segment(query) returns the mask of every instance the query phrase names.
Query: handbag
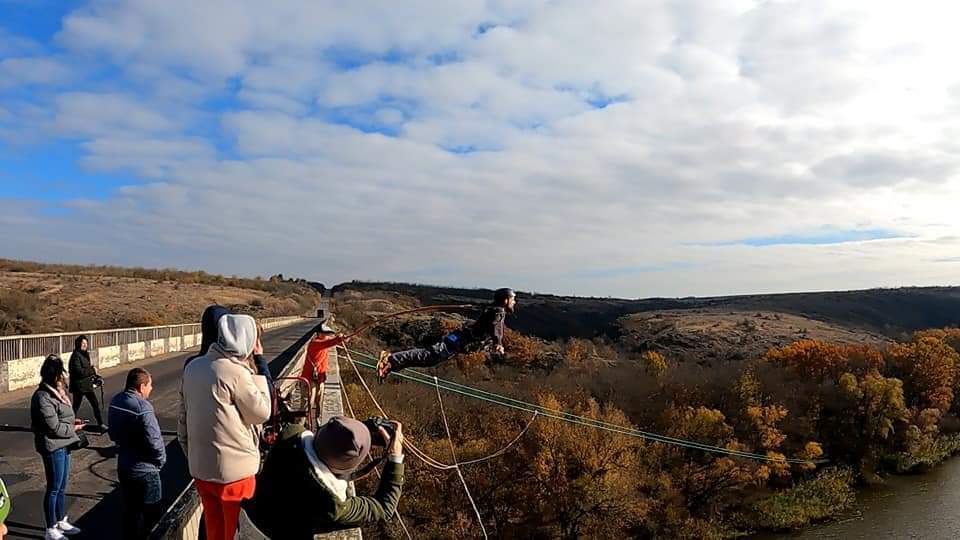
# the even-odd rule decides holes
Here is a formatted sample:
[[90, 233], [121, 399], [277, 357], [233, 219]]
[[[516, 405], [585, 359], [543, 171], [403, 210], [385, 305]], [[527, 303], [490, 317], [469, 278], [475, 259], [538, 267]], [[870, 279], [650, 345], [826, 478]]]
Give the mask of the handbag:
[[75, 433], [78, 437], [78, 440], [70, 444], [67, 448], [68, 452], [71, 452], [89, 447], [90, 443], [86, 435], [83, 431], [79, 431]]

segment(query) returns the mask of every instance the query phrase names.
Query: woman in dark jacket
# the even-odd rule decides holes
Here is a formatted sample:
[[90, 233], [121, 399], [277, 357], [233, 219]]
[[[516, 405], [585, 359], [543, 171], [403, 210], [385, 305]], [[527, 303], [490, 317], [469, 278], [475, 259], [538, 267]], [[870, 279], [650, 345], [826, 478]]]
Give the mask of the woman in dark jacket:
[[95, 382], [99, 377], [95, 369], [90, 362], [89, 347], [87, 337], [82, 335], [75, 338], [75, 346], [69, 361], [69, 370], [70, 388], [73, 398], [73, 409], [74, 415], [78, 412], [84, 397], [88, 399], [93, 409], [98, 428], [102, 429], [103, 422], [100, 404], [95, 392]]
[[65, 493], [66, 483], [69, 476], [70, 458], [68, 447], [79, 440], [76, 432], [83, 426], [76, 422], [70, 399], [66, 390], [64, 369], [62, 360], [57, 355], [49, 355], [41, 366], [41, 383], [31, 398], [31, 426], [35, 439], [35, 448], [41, 456], [45, 470], [46, 486], [44, 497], [44, 512], [47, 529], [45, 539], [61, 540], [66, 535], [78, 534], [80, 530], [69, 523], [65, 511]]

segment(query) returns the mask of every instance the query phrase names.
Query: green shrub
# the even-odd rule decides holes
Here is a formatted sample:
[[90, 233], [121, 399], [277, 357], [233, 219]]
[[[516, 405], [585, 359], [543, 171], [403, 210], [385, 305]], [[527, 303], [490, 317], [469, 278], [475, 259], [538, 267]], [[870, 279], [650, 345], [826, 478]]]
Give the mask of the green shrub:
[[796, 529], [817, 521], [836, 516], [852, 507], [855, 501], [855, 493], [853, 488], [854, 474], [849, 468], [831, 468], [823, 471], [814, 478], [800, 482], [794, 487], [766, 498], [755, 505], [755, 509], [758, 513], [758, 525], [763, 528], [777, 530]]

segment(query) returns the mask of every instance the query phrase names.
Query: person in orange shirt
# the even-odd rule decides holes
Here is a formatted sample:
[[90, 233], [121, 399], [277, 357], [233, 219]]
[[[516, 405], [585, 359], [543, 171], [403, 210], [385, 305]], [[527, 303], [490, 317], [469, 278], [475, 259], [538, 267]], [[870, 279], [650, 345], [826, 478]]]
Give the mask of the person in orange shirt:
[[324, 383], [326, 379], [326, 374], [329, 358], [329, 349], [343, 343], [345, 337], [323, 323], [320, 328], [308, 344], [303, 368], [300, 376], [311, 382], [311, 402], [315, 403], [320, 384]]

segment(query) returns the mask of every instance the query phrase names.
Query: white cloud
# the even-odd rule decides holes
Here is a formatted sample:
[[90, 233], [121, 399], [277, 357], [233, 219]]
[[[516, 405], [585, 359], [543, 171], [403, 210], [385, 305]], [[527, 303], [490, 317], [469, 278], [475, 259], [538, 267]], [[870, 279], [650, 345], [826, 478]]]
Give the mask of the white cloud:
[[14, 88], [19, 86], [50, 85], [63, 83], [71, 79], [73, 74], [71, 68], [58, 59], [54, 58], [32, 57], [16, 57], [12, 58], [0, 59], [0, 90], [7, 88]]
[[[52, 218], [34, 230], [40, 247], [8, 244], [27, 256], [76, 232], [98, 238], [140, 265], [169, 256], [169, 263], [248, 275], [280, 271], [328, 280], [399, 277], [472, 285], [510, 282], [529, 289], [595, 294], [699, 294], [950, 282], [949, 264], [934, 263], [956, 246], [928, 240], [960, 234], [960, 221], [950, 203], [959, 195], [960, 75], [949, 68], [960, 41], [946, 7], [853, 2], [656, 1], [460, 2], [165, 2], [96, 0], [66, 16], [55, 44], [65, 51], [49, 58], [21, 42], [15, 60], [43, 66], [8, 83], [7, 92], [46, 84], [50, 97], [4, 101], [0, 133], [80, 140], [83, 168], [134, 176], [136, 181], [109, 199], [71, 206], [70, 218]], [[839, 230], [888, 230], [910, 235], [909, 239], [822, 246], [747, 247], [715, 244], [750, 238], [806, 234], [826, 226]], [[56, 66], [74, 65], [88, 76], [69, 92], [56, 94]], [[138, 246], [155, 241], [149, 259]], [[104, 80], [105, 66], [121, 76]], [[91, 57], [108, 62], [92, 69]]]
[[179, 125], [163, 111], [139, 102], [134, 96], [113, 93], [105, 94], [78, 92], [60, 94], [56, 99], [56, 128], [68, 135], [110, 135], [118, 132], [153, 133], [173, 132]]

